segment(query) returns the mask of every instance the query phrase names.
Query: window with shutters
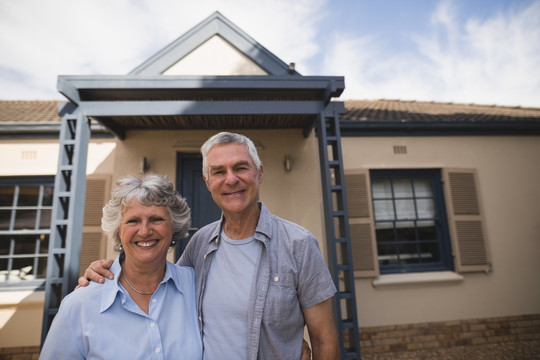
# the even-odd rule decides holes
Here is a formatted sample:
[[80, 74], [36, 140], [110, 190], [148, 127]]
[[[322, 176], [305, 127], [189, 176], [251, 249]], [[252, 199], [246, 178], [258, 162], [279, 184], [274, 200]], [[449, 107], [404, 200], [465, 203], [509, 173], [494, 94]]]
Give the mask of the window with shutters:
[[37, 285], [43, 282], [46, 276], [47, 258], [54, 185], [54, 176], [46, 177], [0, 177], [0, 286], [19, 285]]
[[381, 273], [405, 273], [409, 272], [453, 270], [444, 201], [441, 183], [441, 172], [437, 170], [380, 170], [371, 172], [371, 187], [372, 201], [379, 267]]
[[[0, 286], [41, 285], [46, 277], [47, 259], [54, 186], [54, 176], [42, 176], [40, 177], [0, 177]], [[87, 183], [80, 267], [84, 270], [91, 261], [104, 257], [106, 237], [101, 229], [101, 210], [108, 198], [110, 190], [110, 175], [88, 175]]]
[[380, 274], [389, 274], [434, 271], [455, 271], [459, 272], [482, 271], [490, 271], [491, 267], [478, 186], [476, 171], [469, 169], [423, 169], [365, 170], [351, 170], [345, 173], [353, 263], [356, 277], [374, 277]]

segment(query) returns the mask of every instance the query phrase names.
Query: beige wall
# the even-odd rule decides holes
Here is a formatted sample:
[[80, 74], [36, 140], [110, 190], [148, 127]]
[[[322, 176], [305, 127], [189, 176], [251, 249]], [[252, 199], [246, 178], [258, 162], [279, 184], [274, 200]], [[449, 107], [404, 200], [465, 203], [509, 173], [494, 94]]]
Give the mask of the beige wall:
[[[493, 271], [488, 274], [481, 273], [463, 274], [462, 279], [450, 282], [408, 283], [398, 281], [398, 285], [374, 286], [372, 279], [356, 279], [358, 313], [360, 326], [373, 326], [540, 313], [540, 262], [536, 261], [540, 250], [539, 233], [540, 193], [537, 186], [540, 170], [537, 159], [540, 149], [540, 139], [536, 137], [486, 137], [342, 138], [345, 168], [429, 168], [460, 167], [477, 168], [486, 221], [487, 231], [493, 263]], [[251, 130], [241, 132], [254, 140], [263, 162], [264, 178], [261, 190], [261, 199], [273, 213], [307, 227], [318, 239], [325, 255], [324, 220], [317, 141], [313, 134], [305, 140], [300, 130]], [[178, 152], [198, 153], [200, 145], [215, 131], [130, 131], [124, 141], [112, 140], [91, 142], [89, 154], [88, 172], [113, 174], [113, 181], [128, 174], [139, 174], [141, 157], [147, 157], [151, 172], [168, 174], [172, 182], [176, 182], [176, 157]], [[0, 292], [0, 347], [38, 345], [40, 336], [43, 292], [28, 291]], [[0, 157], [0, 175], [55, 174], [58, 148], [54, 140], [37, 141], [1, 141], [0, 153], [10, 155]], [[293, 164], [292, 172], [284, 171], [283, 160], [286, 154], [290, 154]], [[407, 146], [407, 155], [394, 155], [393, 145]], [[113, 258], [116, 254], [109, 248], [106, 255]], [[19, 324], [25, 324], [24, 332], [17, 331]]]
[[[318, 159], [317, 139], [312, 135], [306, 140], [303, 136], [301, 130], [253, 130], [249, 131], [237, 131], [253, 139], [263, 163], [264, 178], [259, 197], [271, 211], [279, 216], [295, 222], [309, 229], [319, 240], [324, 251], [323, 230], [324, 217], [322, 205], [320, 174]], [[202, 143], [216, 132], [212, 131], [129, 131], [125, 141], [118, 142], [115, 153], [115, 171], [113, 177], [113, 183], [118, 177], [139, 173], [139, 159], [146, 156], [150, 167], [149, 172], [167, 174], [172, 181], [176, 183], [176, 158], [178, 152], [198, 153]], [[290, 154], [294, 168], [289, 172], [284, 170], [283, 161], [286, 154]], [[109, 246], [107, 256], [112, 257], [116, 255]]]
[[[540, 137], [465, 137], [390, 137], [342, 138], [345, 169], [364, 168], [372, 169], [461, 167], [477, 169], [481, 197], [485, 214], [486, 228], [494, 270], [490, 274], [481, 273], [462, 274], [463, 279], [451, 282], [405, 283], [410, 277], [402, 275], [402, 283], [390, 286], [373, 286], [372, 279], [357, 279], [356, 286], [359, 321], [360, 326], [374, 326], [503, 316], [540, 313], [540, 260], [540, 243], [538, 239], [540, 231], [540, 192], [538, 185], [540, 174]], [[407, 147], [407, 155], [394, 155], [393, 149], [395, 145]]]
[[[0, 348], [22, 346], [36, 346], [40, 345], [43, 311], [44, 291], [39, 291], [32, 288], [18, 289], [13, 290], [3, 288], [0, 292]], [[24, 176], [55, 175], [57, 170], [59, 144], [57, 139], [22, 139], [6, 140], [2, 139], [0, 146], [0, 176]], [[114, 160], [112, 155], [116, 145], [114, 139], [99, 139], [90, 141], [87, 164], [87, 173], [102, 174], [107, 174], [112, 172], [114, 168]]]

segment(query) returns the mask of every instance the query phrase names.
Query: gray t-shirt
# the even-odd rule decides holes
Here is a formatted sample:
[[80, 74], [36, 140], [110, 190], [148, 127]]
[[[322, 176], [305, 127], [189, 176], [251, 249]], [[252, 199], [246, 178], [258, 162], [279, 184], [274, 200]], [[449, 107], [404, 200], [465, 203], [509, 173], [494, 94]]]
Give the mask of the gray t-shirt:
[[222, 358], [235, 359], [248, 359], [248, 313], [249, 301], [254, 275], [261, 251], [261, 243], [252, 237], [240, 240], [230, 240], [222, 230], [220, 238], [222, 242], [214, 256], [209, 273], [203, 300], [202, 310], [205, 321], [203, 332], [203, 343], [205, 344], [204, 359], [218, 359]]

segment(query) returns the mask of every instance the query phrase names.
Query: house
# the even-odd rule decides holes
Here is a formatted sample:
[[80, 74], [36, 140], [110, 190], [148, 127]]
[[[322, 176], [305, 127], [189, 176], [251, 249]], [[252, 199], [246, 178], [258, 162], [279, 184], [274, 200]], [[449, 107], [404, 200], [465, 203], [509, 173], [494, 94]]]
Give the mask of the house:
[[[38, 351], [42, 332], [54, 317], [54, 310], [63, 294], [72, 290], [79, 270], [95, 259], [115, 257], [112, 246], [100, 230], [101, 209], [115, 180], [126, 175], [151, 172], [168, 174], [192, 208], [194, 230], [219, 216], [201, 180], [199, 146], [210, 136], [221, 129], [241, 132], [254, 140], [266, 169], [260, 197], [272, 212], [308, 228], [315, 235], [339, 289], [336, 313], [343, 353], [350, 350], [352, 358], [408, 356], [412, 353], [459, 349], [470, 353], [488, 351], [495, 345], [511, 344], [524, 353], [538, 353], [540, 341], [540, 244], [538, 240], [540, 196], [536, 179], [540, 178], [540, 109], [391, 100], [339, 100], [346, 82], [342, 76], [301, 76], [291, 64], [286, 64], [219, 13], [215, 13], [125, 76], [59, 76], [58, 88], [67, 101], [0, 101], [0, 347], [5, 354]], [[179, 257], [183, 243], [169, 259]]]

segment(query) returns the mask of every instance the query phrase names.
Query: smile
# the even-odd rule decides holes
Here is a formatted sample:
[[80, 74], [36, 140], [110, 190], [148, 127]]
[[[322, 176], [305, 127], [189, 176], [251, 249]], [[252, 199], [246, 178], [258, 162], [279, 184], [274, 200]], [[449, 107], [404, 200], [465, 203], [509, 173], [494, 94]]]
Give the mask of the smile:
[[239, 190], [239, 191], [228, 193], [223, 194], [226, 196], [230, 196], [242, 194], [242, 193], [246, 191], [244, 190]]
[[149, 241], [140, 241], [136, 242], [137, 245], [141, 247], [150, 247], [156, 244], [157, 244], [158, 240], [151, 240]]

